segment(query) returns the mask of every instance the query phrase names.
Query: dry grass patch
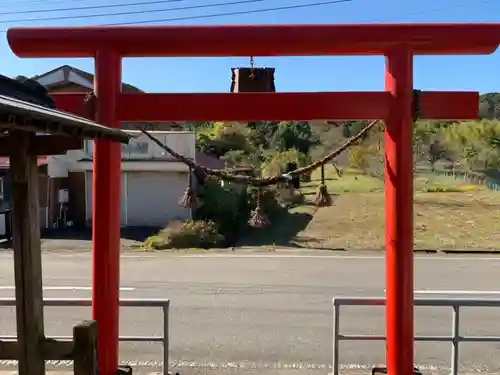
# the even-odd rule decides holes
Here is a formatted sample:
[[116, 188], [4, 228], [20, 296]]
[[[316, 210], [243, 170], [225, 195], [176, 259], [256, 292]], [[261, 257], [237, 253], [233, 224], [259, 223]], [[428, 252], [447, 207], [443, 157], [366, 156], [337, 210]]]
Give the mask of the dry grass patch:
[[[476, 249], [480, 250], [500, 248], [500, 221], [498, 217], [500, 206], [500, 193], [486, 191], [480, 191], [472, 193], [417, 193], [415, 200], [415, 249]], [[308, 247], [322, 248], [379, 249], [384, 248], [384, 193], [353, 194], [341, 194], [336, 198], [334, 206], [318, 209], [308, 226], [296, 236], [296, 241]]]
[[[306, 199], [306, 204], [299, 205], [290, 210], [289, 215], [252, 235], [249, 243], [256, 246], [275, 244], [282, 246], [333, 249], [384, 249], [385, 215], [384, 181], [380, 179], [372, 177], [351, 169], [344, 169], [342, 177], [338, 177], [331, 165], [325, 165], [325, 183], [333, 199], [333, 206], [320, 208], [312, 206], [317, 187], [320, 182], [320, 171], [316, 170], [312, 176], [312, 181], [301, 185], [301, 190]], [[416, 173], [414, 181], [416, 194], [415, 201], [415, 249], [432, 250], [449, 250], [453, 249], [468, 250], [479, 250], [500, 249], [500, 219], [497, 218], [500, 207], [500, 194], [449, 176], [442, 176], [423, 171]]]

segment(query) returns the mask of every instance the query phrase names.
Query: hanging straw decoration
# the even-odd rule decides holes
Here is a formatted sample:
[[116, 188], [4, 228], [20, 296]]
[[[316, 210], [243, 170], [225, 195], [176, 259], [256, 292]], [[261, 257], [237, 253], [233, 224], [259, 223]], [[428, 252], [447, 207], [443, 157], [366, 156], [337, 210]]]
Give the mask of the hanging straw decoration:
[[319, 186], [318, 187], [315, 199], [315, 204], [316, 206], [321, 207], [330, 206], [332, 203], [331, 197], [329, 193], [328, 192], [325, 182], [324, 163], [321, 166], [321, 182]]
[[255, 67], [254, 58], [252, 55], [250, 58], [250, 71], [249, 78], [252, 80], [256, 79], [255, 78]]
[[187, 208], [196, 209], [199, 205], [199, 201], [197, 196], [193, 188], [192, 175], [192, 170], [190, 167], [189, 171], [188, 180], [188, 186], [185, 191], [185, 192], [179, 201], [180, 206]]
[[342, 171], [338, 168], [334, 162], [331, 163], [333, 167], [334, 168], [338, 178], [341, 179], [342, 179]]
[[264, 227], [270, 223], [266, 215], [262, 206], [262, 190], [258, 188], [257, 203], [256, 208], [252, 211], [251, 216], [248, 223], [251, 227], [260, 228]]

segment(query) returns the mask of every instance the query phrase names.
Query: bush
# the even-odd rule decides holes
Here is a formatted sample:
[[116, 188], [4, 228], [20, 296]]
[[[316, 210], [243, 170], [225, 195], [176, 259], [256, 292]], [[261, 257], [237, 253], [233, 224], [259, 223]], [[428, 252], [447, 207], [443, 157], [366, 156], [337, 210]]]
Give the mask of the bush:
[[369, 165], [368, 160], [369, 154], [368, 150], [365, 146], [361, 145], [356, 145], [349, 148], [348, 154], [348, 159], [349, 167], [365, 172]]
[[[208, 179], [200, 190], [199, 193], [201, 205], [196, 211], [195, 215], [196, 219], [214, 222], [217, 226], [219, 233], [223, 235], [225, 240], [224, 246], [234, 246], [248, 228], [248, 223], [252, 211], [256, 207], [258, 193], [256, 189], [233, 183], [225, 183], [222, 185], [218, 180]], [[283, 208], [276, 199], [276, 191], [270, 188], [267, 188], [262, 190], [262, 206], [265, 213], [270, 219], [277, 214], [283, 212]]]
[[224, 238], [218, 231], [217, 225], [213, 222], [200, 220], [190, 220], [186, 221], [178, 221], [172, 222], [155, 236], [150, 237], [145, 241], [144, 246], [148, 248], [161, 249], [184, 248], [200, 248], [207, 249], [216, 247], [220, 247], [224, 240]]
[[248, 218], [250, 211], [246, 202], [246, 197], [245, 188], [240, 185], [228, 183], [226, 183], [222, 187], [220, 182], [216, 180], [207, 179], [204, 185], [199, 192], [201, 205], [196, 211], [195, 216], [197, 219], [211, 221], [215, 223], [219, 231], [224, 237], [226, 246], [231, 246], [235, 244], [243, 230], [247, 225]]
[[160, 236], [156, 235], [154, 235], [149, 237], [144, 241], [143, 246], [144, 248], [149, 249], [159, 249], [164, 248], [165, 244], [165, 239]]
[[[284, 209], [289, 207], [293, 205], [303, 204], [305, 200], [304, 194], [298, 189], [295, 189], [286, 184], [281, 184], [276, 187], [276, 191], [277, 201], [283, 209], [283, 213], [286, 212]], [[276, 208], [276, 213], [273, 213], [273, 216], [279, 213], [280, 207]]]
[[[284, 210], [277, 199], [278, 191], [271, 187], [262, 189], [261, 193], [261, 206], [269, 219], [283, 212]], [[251, 187], [247, 188], [247, 197], [248, 210], [249, 214], [256, 208], [258, 195], [259, 194], [258, 189]]]
[[478, 191], [479, 187], [472, 185], [463, 185], [461, 186], [454, 186], [428, 187], [423, 189], [424, 192], [433, 193], [450, 193], [469, 192]]
[[263, 177], [268, 177], [280, 175], [286, 171], [286, 167], [288, 163], [295, 163], [298, 167], [302, 167], [310, 163], [310, 158], [306, 155], [301, 153], [294, 149], [290, 149], [282, 152], [276, 151], [272, 151], [267, 153], [265, 160], [261, 167], [261, 172]]

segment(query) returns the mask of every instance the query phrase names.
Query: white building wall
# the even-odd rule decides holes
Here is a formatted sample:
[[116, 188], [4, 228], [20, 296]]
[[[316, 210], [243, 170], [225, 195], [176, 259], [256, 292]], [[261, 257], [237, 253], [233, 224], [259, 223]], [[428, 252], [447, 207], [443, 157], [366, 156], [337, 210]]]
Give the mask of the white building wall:
[[[174, 158], [139, 131], [129, 131], [135, 138], [131, 139], [128, 145], [122, 145], [122, 171], [170, 171], [181, 172], [188, 171], [188, 167]], [[67, 177], [68, 171], [92, 171], [92, 159], [93, 155], [94, 141], [89, 140], [84, 142], [84, 149], [69, 151], [64, 155], [54, 156], [49, 158], [48, 167], [50, 177]], [[196, 153], [194, 132], [182, 132], [152, 131], [151, 134], [158, 138], [162, 143], [166, 144], [176, 152], [194, 161]]]
[[[172, 161], [176, 159], [166, 152], [160, 147], [153, 142], [145, 135], [138, 131], [128, 131], [127, 133], [134, 135], [135, 137], [131, 139], [127, 145], [122, 145], [122, 160], [130, 159], [137, 160], [159, 160]], [[151, 131], [150, 133], [162, 143], [165, 144], [179, 154], [187, 158], [195, 159], [195, 132], [169, 132]], [[94, 141], [86, 141], [85, 150], [86, 157], [92, 158]]]
[[[170, 220], [191, 218], [191, 210], [179, 207], [178, 202], [187, 186], [189, 168], [169, 155], [140, 132], [131, 132], [137, 135], [127, 146], [122, 148], [121, 219], [121, 225], [138, 225], [163, 226]], [[68, 172], [85, 171], [86, 220], [90, 223], [92, 216], [92, 169], [93, 141], [88, 141], [84, 143], [84, 149], [69, 152], [65, 155], [51, 157], [48, 165], [49, 177], [67, 177]], [[180, 154], [193, 160], [195, 159], [195, 134], [191, 132], [152, 132], [161, 142], [166, 144]]]

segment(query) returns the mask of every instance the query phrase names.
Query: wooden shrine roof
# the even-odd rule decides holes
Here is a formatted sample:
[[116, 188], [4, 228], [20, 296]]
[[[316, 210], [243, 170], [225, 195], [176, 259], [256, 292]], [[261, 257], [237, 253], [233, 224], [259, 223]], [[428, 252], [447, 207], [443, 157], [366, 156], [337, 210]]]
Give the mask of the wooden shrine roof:
[[107, 139], [123, 143], [127, 143], [133, 137], [124, 131], [101, 125], [93, 121], [65, 112], [56, 109], [54, 102], [43, 87], [31, 80], [19, 81], [0, 75], [0, 129], [9, 130], [17, 130], [38, 133], [50, 134], [92, 139]]

